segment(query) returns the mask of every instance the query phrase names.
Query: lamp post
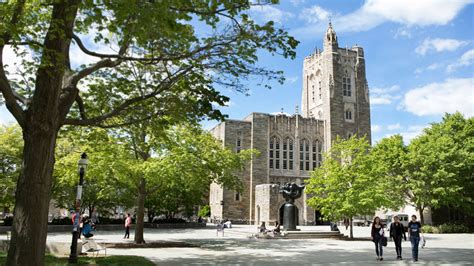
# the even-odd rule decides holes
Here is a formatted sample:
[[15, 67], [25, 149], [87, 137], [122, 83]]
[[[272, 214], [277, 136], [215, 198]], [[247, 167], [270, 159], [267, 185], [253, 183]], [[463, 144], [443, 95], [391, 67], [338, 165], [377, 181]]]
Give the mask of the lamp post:
[[69, 258], [69, 263], [77, 263], [78, 258], [77, 255], [77, 243], [79, 236], [80, 232], [79, 231], [81, 198], [82, 194], [82, 187], [86, 170], [88, 163], [88, 158], [86, 153], [82, 153], [81, 158], [78, 162], [79, 178], [80, 176], [79, 183], [77, 189], [77, 194], [75, 204], [75, 215], [73, 224], [72, 239], [71, 250]]

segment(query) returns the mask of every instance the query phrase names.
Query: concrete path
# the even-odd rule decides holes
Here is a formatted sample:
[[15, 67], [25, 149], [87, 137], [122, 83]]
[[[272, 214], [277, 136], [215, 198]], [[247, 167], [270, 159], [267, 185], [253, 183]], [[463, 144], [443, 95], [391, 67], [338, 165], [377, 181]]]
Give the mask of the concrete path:
[[[200, 246], [199, 248], [164, 248], [154, 249], [150, 248], [130, 249], [107, 249], [107, 254], [122, 255], [136, 255], [146, 257], [160, 265], [320, 265], [335, 265], [339, 264], [354, 265], [374, 265], [378, 264], [391, 265], [412, 265], [411, 258], [410, 242], [403, 242], [404, 261], [395, 260], [396, 255], [393, 242], [389, 242], [387, 247], [384, 251], [384, 262], [375, 261], [374, 244], [370, 241], [349, 241], [325, 239], [288, 240], [278, 239], [262, 239], [248, 238], [257, 231], [256, 226], [238, 225], [231, 229], [226, 229], [224, 237], [220, 236], [216, 237], [216, 230], [212, 228], [204, 229], [145, 229], [145, 241], [182, 241]], [[419, 260], [415, 265], [473, 265], [474, 259], [474, 234], [426, 234], [427, 242], [427, 247], [420, 249]], [[122, 240], [123, 232], [98, 232], [94, 237], [97, 242], [128, 242], [133, 240]], [[71, 238], [70, 234], [48, 234], [48, 241], [70, 242]], [[368, 237], [370, 228], [366, 227], [354, 227], [354, 237]], [[304, 230], [327, 231], [329, 227], [309, 226], [300, 228]], [[130, 232], [132, 239], [134, 232]]]

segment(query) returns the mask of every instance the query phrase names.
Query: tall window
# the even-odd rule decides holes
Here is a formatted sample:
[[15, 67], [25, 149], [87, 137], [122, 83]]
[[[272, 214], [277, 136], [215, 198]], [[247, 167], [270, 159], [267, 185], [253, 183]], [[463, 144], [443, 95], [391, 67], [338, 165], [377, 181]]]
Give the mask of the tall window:
[[274, 150], [276, 137], [272, 137], [270, 138], [269, 149], [269, 168], [274, 168]]
[[312, 102], [316, 101], [315, 100], [315, 89], [313, 84], [312, 86]]
[[275, 169], [280, 169], [280, 139], [278, 138], [276, 138], [275, 145]]
[[319, 81], [319, 85], [318, 89], [319, 95], [319, 99], [322, 99], [322, 86], [321, 81]]
[[286, 138], [283, 143], [283, 169], [287, 169], [292, 170], [293, 168], [293, 140], [289, 138]]
[[352, 111], [350, 110], [346, 110], [345, 113], [345, 119], [348, 120], [352, 120]]
[[241, 196], [239, 192], [236, 191], [235, 194], [234, 200], [236, 201], [240, 201], [241, 200]]
[[317, 142], [318, 142], [316, 139], [314, 142], [313, 140], [312, 147], [312, 168], [313, 170], [317, 168]]
[[351, 96], [352, 92], [351, 91], [351, 79], [350, 75], [346, 69], [345, 74], [342, 80], [343, 90], [343, 96]]
[[309, 171], [310, 161], [309, 147], [309, 143], [306, 139], [302, 139], [300, 143], [300, 170], [304, 170]]
[[238, 137], [236, 143], [236, 152], [239, 153], [240, 153], [240, 152], [242, 148], [241, 143], [242, 145], [242, 141], [240, 137]]
[[292, 139], [288, 139], [289, 153], [289, 157], [288, 155], [289, 161], [288, 159], [289, 170], [293, 170], [293, 141]]

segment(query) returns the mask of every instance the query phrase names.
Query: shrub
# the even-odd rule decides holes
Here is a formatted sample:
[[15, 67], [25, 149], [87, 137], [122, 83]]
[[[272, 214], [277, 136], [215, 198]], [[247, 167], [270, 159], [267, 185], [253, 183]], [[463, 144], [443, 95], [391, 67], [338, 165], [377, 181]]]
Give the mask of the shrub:
[[460, 224], [442, 224], [438, 226], [440, 234], [441, 233], [469, 233], [470, 230], [469, 229], [466, 225]]
[[6, 226], [12, 226], [13, 222], [13, 216], [7, 216], [6, 218], [5, 216], [4, 223], [3, 225]]
[[154, 218], [153, 223], [159, 224], [180, 223], [186, 223], [186, 220], [179, 218], [172, 218], [170, 219], [155, 219]]
[[198, 215], [202, 217], [209, 217], [210, 215], [210, 206], [208, 205], [206, 205], [202, 207], [199, 212]]
[[55, 218], [48, 224], [55, 225], [71, 225], [73, 224], [71, 218], [67, 217], [62, 217], [64, 218]]
[[470, 231], [469, 227], [465, 225], [461, 224], [442, 224], [438, 226], [436, 226], [424, 225], [422, 229], [424, 233], [432, 233], [436, 234], [441, 233], [469, 233]]
[[[125, 220], [125, 218], [123, 219], [118, 218], [100, 217], [99, 220], [98, 224], [124, 224]], [[134, 223], [134, 219], [132, 219], [132, 224]]]

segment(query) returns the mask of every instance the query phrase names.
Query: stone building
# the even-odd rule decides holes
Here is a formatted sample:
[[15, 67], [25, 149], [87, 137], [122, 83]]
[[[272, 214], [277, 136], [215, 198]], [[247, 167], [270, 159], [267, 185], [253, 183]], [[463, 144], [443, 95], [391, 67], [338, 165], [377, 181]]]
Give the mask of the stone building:
[[[362, 47], [342, 48], [338, 47], [337, 36], [330, 23], [324, 37], [323, 51], [318, 49], [304, 59], [303, 68], [302, 113], [297, 112], [293, 115], [279, 114], [251, 113], [242, 120], [226, 120], [211, 130], [212, 134], [226, 146], [237, 152], [243, 149], [256, 149], [260, 152], [239, 175], [245, 187], [240, 193], [212, 183], [210, 189], [210, 197], [211, 217], [217, 219], [241, 220], [247, 222], [258, 223], [265, 221], [270, 224], [282, 219], [284, 199], [279, 193], [279, 185], [288, 182], [304, 183], [312, 170], [320, 166], [322, 159], [322, 152], [330, 148], [331, 142], [338, 136], [345, 138], [355, 135], [364, 136], [370, 141], [370, 110], [368, 88], [365, 73], [365, 61]], [[323, 222], [321, 215], [306, 204], [307, 196], [306, 194], [294, 202], [298, 209], [298, 224], [319, 224]]]

